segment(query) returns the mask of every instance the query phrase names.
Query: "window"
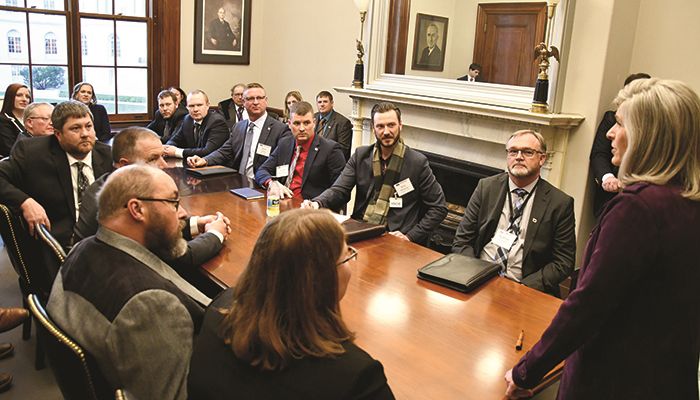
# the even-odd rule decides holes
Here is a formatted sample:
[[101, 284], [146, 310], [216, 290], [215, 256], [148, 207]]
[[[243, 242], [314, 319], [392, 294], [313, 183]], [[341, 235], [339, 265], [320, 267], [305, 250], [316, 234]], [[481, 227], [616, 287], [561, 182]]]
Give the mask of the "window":
[[5, 0], [5, 5], [10, 6], [17, 6], [17, 0]]
[[55, 9], [55, 1], [53, 0], [44, 0], [44, 8], [47, 9]]
[[13, 29], [9, 31], [7, 35], [8, 45], [8, 53], [22, 53], [21, 44], [21, 39], [20, 35], [18, 31]]
[[81, 34], [81, 42], [82, 56], [87, 56], [88, 54], [88, 44], [86, 35], [84, 34], [85, 33]]
[[111, 56], [114, 57], [115, 55], [115, 41], [116, 43], [117, 58], [121, 57], [121, 49], [119, 37], [116, 38], [116, 41], [113, 33], [110, 33], [109, 37], [109, 41]]
[[58, 54], [58, 52], [56, 36], [53, 32], [49, 32], [44, 35], [44, 42], [45, 54], [48, 55], [54, 55]]

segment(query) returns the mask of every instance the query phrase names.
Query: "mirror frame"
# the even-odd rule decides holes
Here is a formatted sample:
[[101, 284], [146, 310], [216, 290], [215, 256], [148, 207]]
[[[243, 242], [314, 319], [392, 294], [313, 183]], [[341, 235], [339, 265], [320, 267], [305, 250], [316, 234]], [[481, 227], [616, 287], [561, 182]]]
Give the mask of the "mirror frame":
[[[524, 110], [529, 110], [534, 96], [534, 88], [530, 87], [474, 82], [465, 82], [452, 79], [405, 75], [389, 74], [385, 73], [389, 24], [392, 0], [374, 0], [370, 12], [368, 66], [365, 82], [365, 89], [392, 92], [415, 96], [428, 97], [452, 101], [476, 103], [491, 106], [499, 106]], [[560, 62], [564, 62], [569, 49], [561, 49], [568, 15], [570, 20], [573, 14], [569, 8], [570, 0], [561, 0], [555, 10], [550, 43], [561, 50], [562, 59], [559, 63], [552, 59], [549, 70], [549, 91], [548, 95], [550, 110], [557, 110], [556, 99], [557, 78], [560, 70]]]

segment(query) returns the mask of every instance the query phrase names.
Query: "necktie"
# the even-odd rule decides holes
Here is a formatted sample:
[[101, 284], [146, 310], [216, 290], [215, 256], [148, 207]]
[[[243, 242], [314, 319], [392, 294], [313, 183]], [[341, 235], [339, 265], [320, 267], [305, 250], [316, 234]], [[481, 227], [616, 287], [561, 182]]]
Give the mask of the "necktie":
[[170, 134], [170, 120], [168, 119], [169, 120], [165, 120], [162, 138], [164, 139], [162, 140], [166, 140], [169, 138]]
[[[525, 197], [528, 192], [521, 188], [516, 188], [511, 192], [515, 195], [513, 199], [513, 207], [512, 214], [510, 218], [510, 222], [507, 230], [517, 236], [520, 234], [520, 223], [522, 219]], [[505, 249], [499, 246], [494, 261], [502, 265], [504, 271], [507, 265], [508, 255], [509, 249]]]
[[247, 176], [250, 176], [247, 169], [251, 146], [254, 133], [254, 124], [249, 121], [248, 128], [244, 142], [243, 151], [242, 150], [241, 161], [239, 167], [238, 172]]
[[243, 113], [243, 107], [238, 107], [237, 105], [236, 109], [237, 109], [236, 113], [237, 117], [237, 122], [240, 122], [243, 118], [242, 119]]
[[324, 132], [325, 125], [326, 121], [325, 118], [321, 118], [319, 121], [319, 126], [318, 133], [325, 137]]
[[88, 178], [84, 173], [82, 168], [86, 165], [82, 161], [78, 161], [74, 164], [77, 169], [77, 189], [78, 205], [80, 206], [82, 199], [82, 195], [85, 190], [89, 185]]
[[195, 145], [196, 147], [200, 147], [201, 125], [202, 124], [196, 123], [194, 125], [194, 133]]
[[296, 148], [294, 156], [291, 163], [290, 164], [287, 179], [285, 185], [285, 186], [290, 187], [291, 184], [293, 180], [294, 173], [298, 159], [299, 158], [302, 147], [301, 145], [297, 145]]

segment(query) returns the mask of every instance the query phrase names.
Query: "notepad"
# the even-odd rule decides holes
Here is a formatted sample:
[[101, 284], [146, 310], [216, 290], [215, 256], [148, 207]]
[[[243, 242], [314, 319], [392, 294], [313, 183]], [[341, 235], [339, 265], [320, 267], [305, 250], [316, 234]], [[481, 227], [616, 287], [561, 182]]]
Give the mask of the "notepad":
[[242, 187], [244, 188], [231, 189], [230, 192], [247, 200], [259, 199], [264, 198], [264, 194], [262, 192], [246, 187]]
[[199, 177], [205, 177], [218, 175], [225, 174], [230, 174], [238, 172], [233, 169], [223, 166], [208, 166], [210, 167], [192, 168], [186, 168], [187, 172]]

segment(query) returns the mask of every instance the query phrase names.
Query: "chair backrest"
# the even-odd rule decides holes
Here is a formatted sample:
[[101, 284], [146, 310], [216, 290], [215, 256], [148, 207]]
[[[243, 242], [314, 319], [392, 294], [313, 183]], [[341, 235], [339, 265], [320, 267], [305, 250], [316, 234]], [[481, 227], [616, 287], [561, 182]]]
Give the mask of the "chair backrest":
[[55, 256], [59, 266], [62, 265], [66, 258], [66, 254], [64, 250], [60, 244], [49, 232], [45, 225], [39, 224], [37, 231], [42, 241], [48, 246], [51, 251]]
[[59, 328], [50, 318], [37, 296], [32, 294], [28, 296], [28, 300], [30, 311], [36, 321], [38, 339], [42, 345], [55, 378], [65, 399], [86, 399], [91, 400], [114, 399], [114, 392], [100, 372], [94, 360], [83, 348]]

